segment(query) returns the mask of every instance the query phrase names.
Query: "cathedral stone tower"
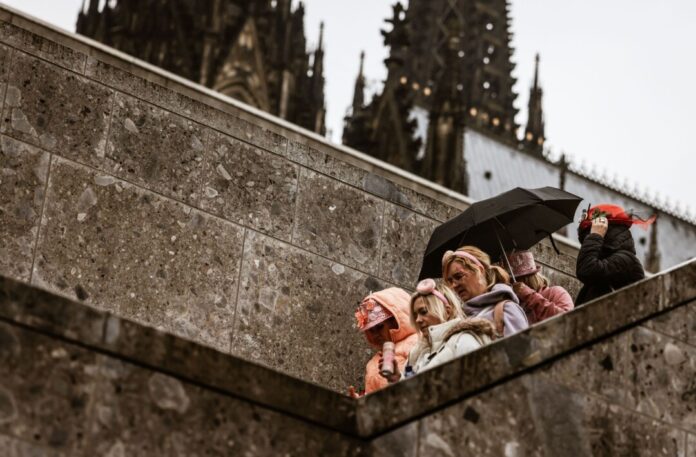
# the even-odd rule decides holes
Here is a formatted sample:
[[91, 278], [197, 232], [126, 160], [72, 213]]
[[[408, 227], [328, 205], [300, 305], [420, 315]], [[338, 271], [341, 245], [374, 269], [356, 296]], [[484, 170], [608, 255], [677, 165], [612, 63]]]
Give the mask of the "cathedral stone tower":
[[[397, 2], [390, 32], [384, 32], [386, 44], [390, 46], [390, 57], [386, 60], [388, 75], [383, 91], [365, 106], [354, 106], [345, 123], [344, 142], [455, 190], [467, 193], [467, 186], [463, 155], [463, 132], [465, 128], [474, 128], [488, 133], [508, 143], [518, 145], [515, 100], [511, 40], [508, 2], [503, 0], [410, 0], [407, 12]], [[354, 100], [363, 100], [363, 94], [356, 94]], [[363, 91], [363, 86], [356, 83], [356, 91]]]
[[[76, 31], [146, 61], [321, 134], [325, 133], [324, 117], [325, 112], [322, 38], [315, 52], [307, 52], [304, 30], [304, 9], [302, 4], [293, 10], [290, 0], [114, 0], [105, 2], [98, 0], [86, 0], [77, 22]], [[100, 11], [100, 3], [105, 3]]]
[[543, 92], [539, 82], [539, 55], [537, 54], [535, 58], [535, 69], [533, 85], [530, 89], [528, 108], [528, 119], [523, 141], [526, 146], [528, 151], [541, 155], [543, 150], [544, 138], [544, 122], [542, 104], [542, 98]]

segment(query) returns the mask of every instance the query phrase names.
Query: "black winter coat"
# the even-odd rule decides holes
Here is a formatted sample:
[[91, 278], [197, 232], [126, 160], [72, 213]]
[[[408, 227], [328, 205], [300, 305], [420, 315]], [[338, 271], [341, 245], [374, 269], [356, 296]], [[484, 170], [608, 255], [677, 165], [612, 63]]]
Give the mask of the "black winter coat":
[[582, 245], [577, 258], [576, 276], [584, 284], [575, 301], [576, 306], [580, 305], [610, 292], [641, 280], [645, 277], [642, 265], [636, 254], [634, 242], [629, 227], [620, 225], [610, 225], [605, 237], [595, 234], [587, 234], [589, 230], [579, 235]]

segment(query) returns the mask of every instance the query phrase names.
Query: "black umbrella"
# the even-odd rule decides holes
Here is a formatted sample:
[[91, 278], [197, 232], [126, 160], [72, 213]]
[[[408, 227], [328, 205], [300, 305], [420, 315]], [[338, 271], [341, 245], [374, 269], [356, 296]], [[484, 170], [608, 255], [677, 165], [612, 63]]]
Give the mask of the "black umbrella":
[[572, 222], [577, 207], [582, 199], [575, 195], [553, 187], [545, 187], [537, 189], [526, 189], [518, 187], [494, 197], [474, 203], [462, 213], [437, 227], [432, 234], [426, 249], [419, 278], [441, 277], [441, 260], [444, 253], [463, 245], [473, 245], [489, 254], [493, 262], [498, 260], [503, 253], [516, 249], [528, 249], [544, 238]]

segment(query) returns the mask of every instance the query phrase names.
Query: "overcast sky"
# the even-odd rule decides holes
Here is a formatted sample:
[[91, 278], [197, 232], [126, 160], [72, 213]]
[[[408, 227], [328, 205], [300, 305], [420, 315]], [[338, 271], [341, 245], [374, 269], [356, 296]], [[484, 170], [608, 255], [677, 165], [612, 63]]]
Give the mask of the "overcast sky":
[[[577, 162], [597, 167], [599, 173], [636, 183], [660, 196], [696, 208], [696, 200], [692, 187], [696, 170], [696, 115], [696, 39], [692, 26], [696, 18], [696, 0], [583, 0], [512, 0], [513, 59], [516, 64], [518, 123], [525, 124], [529, 86], [532, 80], [534, 53], [541, 53], [540, 74], [544, 95], [547, 143], [555, 153], [566, 152]], [[366, 77], [375, 90], [387, 74], [383, 62], [386, 55], [379, 30], [385, 26], [383, 20], [390, 15], [392, 0], [305, 0], [307, 34], [310, 45], [316, 44], [320, 20], [325, 22], [327, 126], [334, 141], [340, 142], [342, 119], [350, 102], [361, 49], [366, 51]], [[5, 0], [4, 3], [73, 32], [76, 16], [83, 0]]]

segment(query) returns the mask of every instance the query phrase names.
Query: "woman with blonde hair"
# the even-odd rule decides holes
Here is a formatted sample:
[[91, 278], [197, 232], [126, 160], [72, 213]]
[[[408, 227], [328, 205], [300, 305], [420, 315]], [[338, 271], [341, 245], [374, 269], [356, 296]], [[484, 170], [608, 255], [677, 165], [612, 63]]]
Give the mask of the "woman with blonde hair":
[[411, 376], [445, 363], [477, 349], [491, 341], [494, 335], [493, 325], [486, 319], [468, 318], [463, 315], [459, 300], [454, 292], [444, 284], [437, 285], [433, 279], [424, 279], [418, 284], [416, 292], [411, 296], [410, 307], [412, 323], [419, 333], [419, 340], [409, 355], [405, 373], [401, 374], [396, 365], [393, 375], [387, 378], [389, 382], [395, 382], [402, 378]]
[[442, 276], [447, 284], [455, 291], [462, 303], [462, 310], [467, 316], [484, 318], [492, 322], [495, 326], [498, 337], [508, 336], [524, 329], [529, 326], [525, 312], [519, 305], [519, 300], [510, 285], [510, 277], [506, 271], [498, 266], [492, 265], [488, 254], [473, 246], [463, 246], [454, 251], [447, 251], [444, 255], [442, 261]]

